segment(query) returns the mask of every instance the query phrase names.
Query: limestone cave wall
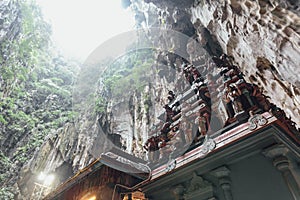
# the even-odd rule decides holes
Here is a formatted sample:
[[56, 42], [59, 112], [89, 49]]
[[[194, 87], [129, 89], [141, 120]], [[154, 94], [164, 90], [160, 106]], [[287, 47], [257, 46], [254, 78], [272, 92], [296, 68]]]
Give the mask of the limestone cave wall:
[[[300, 124], [299, 99], [299, 57], [300, 53], [299, 48], [300, 34], [299, 24], [300, 22], [299, 11], [293, 9], [300, 3], [296, 1], [294, 7], [288, 7], [276, 1], [212, 1], [209, 3], [195, 3], [191, 8], [191, 21], [194, 23], [200, 20], [201, 24], [207, 28], [215, 37], [225, 53], [233, 57], [236, 62], [250, 82], [258, 84], [270, 98], [270, 101], [282, 108], [297, 124]], [[286, 1], [287, 5], [290, 2]]]
[[172, 1], [153, 1], [149, 0], [148, 3], [153, 3], [160, 9], [167, 13], [166, 17], [172, 20], [166, 20], [170, 27], [176, 27], [178, 23], [175, 16], [182, 12], [190, 21], [184, 23], [192, 23], [195, 29], [195, 33], [192, 37], [197, 39], [204, 47], [209, 47], [212, 54], [218, 56], [220, 50], [228, 55], [233, 57], [235, 62], [243, 72], [247, 80], [251, 82], [259, 85], [266, 95], [270, 97], [270, 101], [284, 110], [289, 117], [298, 125], [300, 124], [299, 98], [299, 58], [300, 52], [299, 48], [300, 32], [299, 25], [300, 21], [299, 10], [299, 1], [280, 1], [274, 0], [238, 1], [232, 0], [212, 1], [208, 0], [204, 1], [197, 1], [191, 2], [189, 1], [177, 3]]
[[[123, 98], [109, 99], [106, 93], [102, 91], [99, 95], [106, 98], [108, 104], [103, 108], [105, 112], [95, 112], [94, 107], [88, 107], [81, 113], [72, 113], [71, 97], [73, 80], [77, 72], [74, 68], [78, 68], [77, 64], [70, 62], [58, 55], [52, 55], [40, 53], [38, 58], [42, 58], [43, 64], [48, 63], [47, 68], [29, 67], [43, 65], [34, 61], [31, 56], [36, 54], [25, 54], [17, 59], [9, 59], [9, 53], [17, 50], [22, 42], [21, 32], [24, 36], [30, 34], [22, 24], [26, 12], [20, 8], [20, 4], [8, 0], [0, 2], [0, 13], [1, 69], [13, 69], [14, 64], [19, 62], [29, 71], [23, 72], [21, 67], [14, 72], [31, 74], [37, 69], [34, 77], [13, 76], [6, 80], [3, 75], [9, 71], [1, 71], [0, 78], [0, 93], [1, 101], [6, 103], [1, 105], [0, 111], [1, 143], [1, 184], [0, 197], [25, 199], [29, 198], [38, 175], [42, 171], [57, 174], [56, 186], [86, 166], [114, 143], [128, 153], [132, 153], [144, 159], [148, 159], [146, 153], [142, 147], [149, 135], [149, 131], [165, 117], [163, 106], [168, 102], [167, 97], [169, 89], [179, 93], [185, 90], [182, 71], [178, 70], [182, 63], [176, 63], [171, 54], [157, 54], [157, 60], [149, 70], [153, 75], [142, 91], [135, 92]], [[211, 57], [218, 56], [224, 53], [231, 57], [243, 73], [247, 80], [258, 85], [275, 105], [283, 109], [290, 118], [299, 126], [300, 122], [300, 90], [299, 76], [300, 72], [299, 1], [251, 0], [236, 1], [232, 0], [204, 1], [174, 1], [170, 0], [162, 1], [149, 0], [145, 1], [132, 1], [132, 8], [136, 13], [137, 27], [141, 27], [146, 30], [152, 27], [171, 28], [184, 34], [198, 41]], [[173, 53], [177, 48], [186, 49], [186, 56], [192, 62], [199, 61], [199, 52], [195, 52], [192, 46], [177, 46], [176, 41], [167, 41], [168, 48]], [[18, 118], [5, 110], [22, 111]], [[163, 38], [157, 38], [155, 42], [160, 43], [167, 40], [168, 36], [164, 34]], [[39, 84], [33, 86], [27, 83], [35, 79]], [[41, 46], [37, 51], [46, 52], [50, 50]], [[21, 90], [27, 92], [22, 96], [15, 95]], [[13, 123], [14, 118], [19, 120], [22, 116], [22, 123]], [[50, 39], [44, 36], [45, 40], [39, 42], [43, 44]], [[208, 62], [201, 65], [213, 65]], [[27, 127], [25, 123], [33, 125]], [[58, 77], [62, 80], [54, 79]]]

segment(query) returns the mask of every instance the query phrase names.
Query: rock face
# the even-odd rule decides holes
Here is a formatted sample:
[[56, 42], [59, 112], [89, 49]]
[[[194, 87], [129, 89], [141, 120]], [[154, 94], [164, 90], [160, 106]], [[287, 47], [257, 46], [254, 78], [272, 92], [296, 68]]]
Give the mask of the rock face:
[[274, 1], [212, 1], [209, 3], [195, 3], [191, 9], [192, 16], [191, 20], [194, 24], [199, 20], [215, 37], [225, 53], [234, 57], [235, 61], [244, 73], [252, 83], [257, 83], [260, 87], [264, 89], [266, 95], [270, 96], [270, 100], [281, 108], [298, 124], [300, 124], [299, 99], [299, 67], [300, 62], [299, 58], [300, 52], [299, 46], [300, 38], [299, 36], [300, 32], [299, 26], [300, 20], [299, 11], [294, 10], [299, 3], [295, 2], [293, 7], [287, 6], [292, 2], [286, 1], [286, 3]]
[[210, 46], [212, 55], [218, 55], [221, 51], [233, 57], [235, 62], [240, 68], [250, 82], [258, 84], [263, 89], [265, 94], [270, 97], [270, 101], [282, 108], [293, 121], [299, 124], [299, 102], [299, 57], [300, 53], [299, 46], [300, 34], [299, 25], [300, 20], [299, 11], [299, 1], [267, 1], [263, 0], [251, 1], [225, 1], [202, 1], [188, 2], [183, 6], [177, 6], [170, 2], [170, 8], [166, 4], [155, 1], [151, 1], [161, 9], [168, 7], [167, 11], [171, 17], [179, 11], [187, 15], [196, 30], [195, 38], [204, 46]]
[[[167, 98], [169, 90], [174, 90], [178, 85], [182, 83], [184, 88], [184, 84], [182, 81], [182, 74], [176, 73], [174, 69], [164, 65], [159, 64], [151, 66], [151, 71], [148, 71], [150, 79], [148, 83], [141, 92], [134, 92], [120, 100], [116, 99], [111, 100], [111, 106], [108, 110], [110, 114], [110, 133], [119, 135], [121, 136], [122, 148], [129, 153], [146, 160], [148, 159], [146, 152], [143, 146], [150, 136], [152, 130], [156, 128], [155, 126], [161, 126], [165, 119], [165, 111], [163, 106], [169, 102]], [[155, 72], [160, 71], [160, 74]]]
[[[2, 1], [0, 4], [0, 41], [2, 45], [1, 52], [1, 63], [3, 64], [5, 60], [9, 60], [10, 55], [10, 51], [12, 44], [10, 44], [10, 42], [15, 40], [16, 39], [20, 36], [21, 24], [20, 9], [19, 5], [9, 0], [5, 0], [7, 1]], [[4, 96], [8, 96], [10, 92], [10, 87], [14, 84], [8, 83], [6, 83], [2, 77], [1, 75], [0, 84], [1, 88], [2, 88], [1, 92]], [[3, 91], [5, 90], [6, 92]]]
[[21, 20], [20, 16], [19, 7], [18, 5], [9, 0], [5, 0], [1, 2], [0, 7], [0, 14], [1, 12], [0, 21], [0, 25], [1, 29], [0, 34], [0, 41], [2, 41], [5, 39], [13, 40], [16, 36], [17, 37], [20, 30]]
[[[0, 185], [1, 189], [0, 194], [0, 199], [29, 199], [30, 193], [28, 189], [33, 187], [38, 173], [42, 170], [55, 169], [70, 169], [69, 160], [53, 151], [52, 151], [56, 144], [63, 147], [61, 138], [57, 137], [58, 140], [53, 139], [56, 135], [62, 132], [61, 128], [66, 122], [70, 122], [73, 114], [71, 110], [71, 86], [78, 63], [72, 62], [53, 52], [53, 47], [50, 43], [50, 26], [42, 19], [40, 11], [36, 5], [21, 1], [0, 1], [0, 98]], [[77, 138], [69, 142], [76, 147]], [[73, 146], [65, 150], [71, 155]], [[29, 162], [33, 157], [37, 159], [36, 162]], [[39, 147], [41, 147], [41, 156], [38, 156]], [[69, 124], [67, 124], [65, 129], [70, 131]], [[65, 177], [68, 177], [69, 170]], [[45, 142], [45, 146], [40, 146]]]
[[[117, 98], [111, 98], [103, 85], [99, 87], [98, 102], [91, 104], [80, 113], [72, 113], [71, 93], [74, 75], [77, 71], [69, 69], [78, 66], [57, 55], [51, 60], [49, 54], [38, 53], [38, 56], [31, 56], [38, 52], [45, 52], [44, 44], [37, 47], [34, 52], [29, 51], [34, 46], [26, 46], [27, 42], [21, 35], [28, 36], [28, 31], [21, 21], [31, 19], [16, 1], [0, 1], [0, 31], [1, 51], [0, 98], [5, 104], [0, 103], [1, 153], [1, 183], [0, 198], [12, 198], [29, 199], [39, 172], [53, 173], [57, 176], [54, 186], [59, 184], [87, 165], [114, 144], [125, 151], [144, 159], [149, 159], [143, 147], [151, 132], [157, 126], [161, 126], [165, 118], [163, 106], [168, 102], [167, 96], [169, 89], [181, 94], [189, 86], [183, 78], [184, 76], [181, 64], [174, 55], [178, 49], [184, 49], [185, 58], [193, 63], [198, 63], [202, 69], [213, 66], [210, 62], [199, 63], [203, 58], [202, 50], [196, 49], [192, 39], [182, 42], [170, 40], [167, 34], [148, 34], [160, 45], [170, 52], [156, 52], [156, 61], [146, 70], [150, 77], [142, 89], [129, 93]], [[231, 57], [249, 81], [258, 85], [275, 105], [283, 109], [290, 118], [298, 125], [300, 124], [299, 58], [300, 32], [299, 1], [251, 0], [187, 1], [148, 1], [133, 1], [132, 5], [137, 13], [136, 18], [140, 28], [154, 27], [169, 28], [178, 31], [195, 40], [205, 49], [210, 57], [225, 53]], [[13, 69], [16, 74], [28, 74], [34, 76], [10, 76], [5, 78], [4, 74], [12, 71], [6, 69]], [[19, 55], [8, 57], [20, 47], [26, 50], [23, 57]], [[46, 43], [47, 37], [43, 36], [39, 44]], [[19, 111], [17, 116], [6, 110]], [[47, 68], [29, 67], [31, 66], [41, 66], [42, 62]], [[15, 69], [16, 63], [25, 66]], [[41, 63], [35, 63], [34, 59], [41, 59]], [[37, 42], [30, 39], [29, 44]], [[108, 102], [103, 105], [103, 99]]]

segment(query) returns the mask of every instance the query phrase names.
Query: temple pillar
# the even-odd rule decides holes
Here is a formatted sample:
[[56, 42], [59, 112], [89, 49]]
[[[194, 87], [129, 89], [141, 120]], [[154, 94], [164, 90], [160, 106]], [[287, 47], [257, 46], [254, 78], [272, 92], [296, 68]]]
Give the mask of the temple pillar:
[[288, 188], [292, 194], [294, 199], [296, 200], [300, 199], [300, 187], [299, 181], [300, 183], [300, 177], [299, 170], [294, 160], [291, 159], [289, 155], [290, 152], [288, 148], [282, 144], [278, 144], [280, 145], [275, 145], [268, 148], [263, 151], [263, 154], [267, 157], [272, 159], [274, 167], [276, 167], [277, 170], [281, 172], [282, 176], [288, 187]]
[[217, 177], [219, 181], [219, 185], [221, 188], [223, 192], [225, 199], [226, 200], [233, 200], [233, 198], [231, 190], [231, 186], [230, 171], [226, 166], [222, 166], [212, 171], [212, 174], [216, 177]]

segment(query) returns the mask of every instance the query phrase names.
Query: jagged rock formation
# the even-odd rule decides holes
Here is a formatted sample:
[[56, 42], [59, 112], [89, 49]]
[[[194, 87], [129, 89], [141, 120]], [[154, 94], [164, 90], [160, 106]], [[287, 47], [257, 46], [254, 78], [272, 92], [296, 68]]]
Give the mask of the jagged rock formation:
[[[133, 55], [129, 54], [122, 58], [120, 62], [110, 68], [111, 72], [108, 71], [104, 78], [100, 96], [106, 98], [107, 103], [98, 117], [99, 124], [102, 131], [116, 146], [120, 146], [126, 152], [135, 154], [136, 156], [147, 159], [147, 156], [143, 146], [150, 134], [149, 131], [156, 126], [160, 126], [165, 118], [163, 106], [168, 103], [167, 95], [169, 90], [174, 90], [178, 85], [182, 85], [183, 90], [184, 84], [181, 73], [177, 73], [175, 69], [165, 64], [168, 60], [167, 55], [164, 55], [160, 52], [145, 51], [141, 50]], [[98, 151], [92, 151], [95, 157], [99, 156], [104, 151], [98, 147]], [[156, 61], [157, 57], [162, 57], [159, 62]]]
[[[2, 1], [0, 5], [0, 10], [1, 14], [0, 23], [1, 29], [0, 36], [1, 46], [5, 48], [1, 48], [1, 62], [2, 62], [7, 59], [8, 59], [10, 53], [11, 45], [12, 44], [6, 43], [4, 42], [7, 41], [12, 41], [18, 37], [19, 37], [19, 33], [21, 28], [21, 20], [19, 10], [19, 5], [15, 4], [10, 1]], [[10, 92], [10, 87], [14, 86], [12, 85], [14, 84], [4, 82], [3, 78], [1, 78], [1, 88], [5, 89], [6, 90], [5, 94], [2, 90], [1, 92], [3, 96], [8, 96]]]
[[242, 1], [220, 2], [212, 1], [210, 4], [206, 3], [195, 4], [191, 9], [193, 24], [198, 20], [214, 34], [218, 42], [221, 46], [224, 52], [234, 57], [235, 61], [252, 83], [256, 83], [262, 88], [275, 104], [279, 106], [299, 125], [299, 116], [299, 67], [299, 52], [300, 31], [298, 25], [300, 22], [300, 18], [298, 14], [281, 6], [277, 1]]
[[[171, 17], [180, 11], [188, 15], [196, 30], [195, 36], [199, 42], [205, 46], [215, 49], [211, 52], [216, 55], [220, 53], [215, 46], [220, 46], [222, 51], [232, 57], [250, 82], [258, 84], [264, 91], [266, 95], [270, 96], [271, 101], [286, 111], [287, 115], [291, 117], [299, 125], [299, 67], [299, 35], [299, 1], [266, 1], [262, 0], [254, 1], [203, 1], [185, 2], [185, 5], [176, 6], [174, 2], [169, 3], [169, 1], [160, 2], [151, 0], [146, 2], [152, 2], [161, 9], [166, 9]], [[210, 35], [210, 40], [206, 35]]]
[[[160, 126], [165, 117], [163, 107], [168, 101], [168, 91], [172, 90], [179, 95], [190, 85], [183, 79], [182, 63], [177, 61], [174, 55], [178, 49], [184, 49], [186, 58], [192, 63], [196, 63], [200, 66], [214, 66], [210, 59], [203, 63], [199, 63], [203, 58], [200, 51], [194, 48], [193, 39], [183, 43], [168, 40], [168, 34], [158, 38], [159, 34], [148, 35], [170, 52], [155, 52], [155, 61], [147, 68], [149, 75], [141, 90], [134, 90], [122, 97], [112, 94], [107, 85], [99, 85], [95, 95], [96, 100], [87, 106], [79, 113], [71, 112], [71, 87], [76, 70], [78, 64], [69, 62], [56, 54], [53, 59], [44, 54], [49, 38], [40, 30], [41, 39], [36, 47], [37, 40], [31, 37], [29, 26], [23, 22], [33, 21], [30, 8], [14, 1], [7, 0], [0, 3], [0, 25], [1, 57], [0, 92], [1, 102], [0, 106], [1, 150], [1, 184], [0, 197], [25, 199], [30, 197], [38, 174], [42, 171], [56, 174], [56, 185], [62, 182], [95, 159], [113, 143], [126, 151], [144, 159], [148, 158], [143, 146], [155, 126]], [[141, 1], [132, 1], [132, 6], [136, 14], [137, 27], [141, 27], [146, 30], [150, 27], [172, 28], [198, 41], [210, 56], [219, 56], [223, 53], [228, 54], [250, 82], [258, 84], [276, 105], [284, 110], [289, 117], [299, 126], [300, 113], [299, 108], [300, 101], [299, 80], [299, 1], [272, 1], [262, 0], [250, 1], [246, 0], [240, 1], [227, 0], [221, 1], [175, 1], [169, 0], [165, 1], [147, 0], [148, 4]], [[34, 28], [38, 30], [45, 25], [38, 16], [39, 11], [35, 9]], [[127, 83], [140, 83], [133, 77], [134, 82]], [[74, 114], [78, 116], [72, 121]], [[26, 73], [30, 76], [20, 76]], [[36, 63], [35, 59], [42, 60]], [[12, 114], [18, 111], [18, 115]], [[37, 67], [44, 65], [48, 67]]]
[[71, 95], [72, 91], [71, 86], [78, 67], [77, 63], [68, 61], [54, 51], [50, 41], [50, 27], [42, 18], [40, 11], [36, 5], [21, 1], [12, 1], [9, 0], [0, 2], [0, 95], [0, 166], [0, 199], [11, 199], [15, 198], [26, 199], [21, 195], [30, 191], [26, 190], [27, 186], [33, 187], [33, 182], [28, 181], [31, 175], [35, 175], [35, 169], [40, 170], [44, 162], [48, 158], [42, 158], [39, 164], [35, 164], [32, 168], [24, 167], [24, 165], [29, 166], [28, 162], [43, 143], [46, 136], [51, 137], [59, 128], [72, 119], [73, 113], [71, 109]]

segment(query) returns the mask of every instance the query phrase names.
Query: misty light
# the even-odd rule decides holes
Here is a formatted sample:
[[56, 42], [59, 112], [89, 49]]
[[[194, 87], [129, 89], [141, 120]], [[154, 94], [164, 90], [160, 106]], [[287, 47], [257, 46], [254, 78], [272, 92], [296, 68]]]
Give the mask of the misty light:
[[53, 174], [46, 174], [43, 172], [41, 172], [38, 177], [38, 180], [41, 181], [44, 186], [50, 186], [53, 182], [55, 178]]
[[129, 8], [126, 9], [122, 7], [121, 0], [100, 1], [98, 0], [37, 0], [37, 3], [41, 6], [44, 17], [52, 26], [53, 40], [63, 54], [70, 57], [77, 58], [81, 60], [86, 59], [91, 52], [102, 43], [114, 36], [127, 31], [133, 30], [134, 26], [134, 18]]

